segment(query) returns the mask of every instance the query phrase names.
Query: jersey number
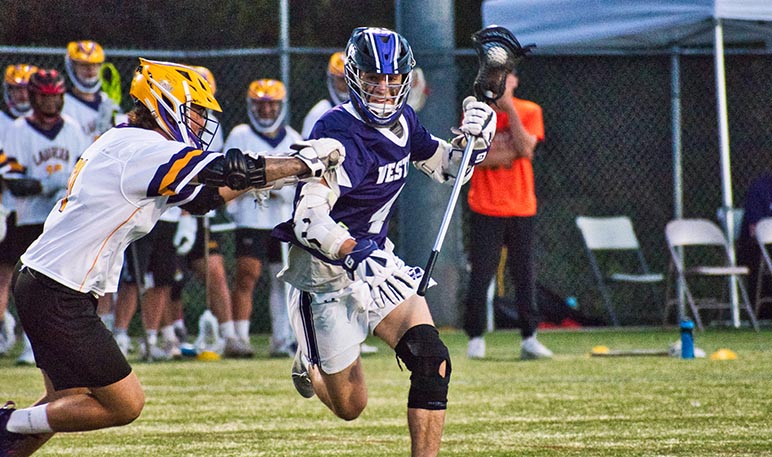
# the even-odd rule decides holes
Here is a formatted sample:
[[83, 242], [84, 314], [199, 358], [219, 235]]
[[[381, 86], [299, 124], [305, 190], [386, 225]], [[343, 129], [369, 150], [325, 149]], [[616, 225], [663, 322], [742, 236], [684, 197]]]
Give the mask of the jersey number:
[[377, 234], [381, 232], [384, 223], [391, 211], [392, 206], [401, 192], [403, 185], [398, 192], [396, 192], [394, 196], [372, 215], [368, 222], [371, 222], [367, 233]]

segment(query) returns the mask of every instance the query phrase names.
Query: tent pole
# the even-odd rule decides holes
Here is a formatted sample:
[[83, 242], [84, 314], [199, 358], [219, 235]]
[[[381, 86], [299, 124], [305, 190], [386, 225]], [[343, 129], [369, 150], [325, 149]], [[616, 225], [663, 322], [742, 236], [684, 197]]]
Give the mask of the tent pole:
[[[682, 156], [682, 136], [681, 99], [680, 66], [680, 51], [678, 47], [673, 47], [671, 55], [671, 120], [672, 142], [673, 177], [674, 219], [678, 219], [683, 218], [683, 179]], [[679, 321], [686, 317], [683, 281], [679, 278], [676, 284], [676, 295], [678, 298], [678, 319]]]
[[[729, 255], [732, 262], [736, 262], [734, 242], [734, 223], [731, 171], [729, 140], [728, 115], [726, 93], [723, 29], [721, 18], [715, 18], [715, 69], [717, 100], [717, 108], [720, 152], [721, 162], [721, 173], [723, 196], [723, 203], [726, 221], [726, 235], [729, 242]], [[736, 278], [730, 278], [729, 283], [732, 312], [732, 320], [734, 327], [738, 328], [740, 324], [739, 317], [739, 298]]]

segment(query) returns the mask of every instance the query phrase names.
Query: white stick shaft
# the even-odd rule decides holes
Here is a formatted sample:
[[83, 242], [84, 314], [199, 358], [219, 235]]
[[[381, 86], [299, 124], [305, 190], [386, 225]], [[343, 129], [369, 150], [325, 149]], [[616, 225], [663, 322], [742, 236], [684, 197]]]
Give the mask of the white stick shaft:
[[459, 168], [445, 212], [433, 250], [439, 252], [441, 249], [461, 190], [464, 173], [469, 164], [474, 141], [474, 137], [466, 135], [467, 144], [464, 150]]

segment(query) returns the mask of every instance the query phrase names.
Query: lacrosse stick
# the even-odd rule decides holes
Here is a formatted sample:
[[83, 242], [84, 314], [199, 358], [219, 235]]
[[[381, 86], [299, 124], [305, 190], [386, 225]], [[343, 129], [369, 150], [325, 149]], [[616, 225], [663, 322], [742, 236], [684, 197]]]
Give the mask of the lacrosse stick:
[[[494, 104], [504, 94], [506, 78], [508, 74], [514, 70], [518, 62], [529, 52], [534, 45], [521, 46], [513, 34], [505, 28], [497, 26], [490, 26], [476, 32], [472, 36], [473, 43], [478, 56], [479, 68], [473, 87], [476, 100]], [[428, 287], [431, 275], [446, 235], [460, 192], [462, 184], [462, 177], [469, 164], [473, 148], [474, 138], [467, 134], [465, 147], [455, 182], [440, 227], [436, 240], [417, 291], [418, 295], [424, 296]]]

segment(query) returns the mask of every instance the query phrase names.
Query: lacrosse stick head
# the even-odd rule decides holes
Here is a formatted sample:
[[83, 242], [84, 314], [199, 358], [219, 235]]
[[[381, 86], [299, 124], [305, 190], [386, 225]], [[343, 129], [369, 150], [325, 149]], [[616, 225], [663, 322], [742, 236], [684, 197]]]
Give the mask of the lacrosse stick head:
[[515, 69], [519, 61], [536, 46], [532, 44], [523, 47], [512, 33], [504, 27], [492, 25], [475, 32], [472, 36], [473, 44], [478, 56], [479, 70], [474, 82], [474, 92], [477, 100], [495, 103], [504, 93], [506, 80], [506, 76]]

